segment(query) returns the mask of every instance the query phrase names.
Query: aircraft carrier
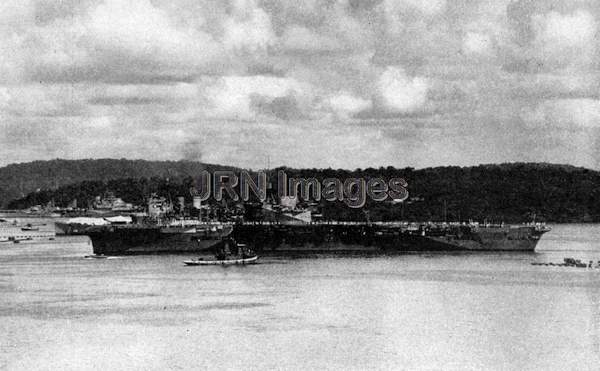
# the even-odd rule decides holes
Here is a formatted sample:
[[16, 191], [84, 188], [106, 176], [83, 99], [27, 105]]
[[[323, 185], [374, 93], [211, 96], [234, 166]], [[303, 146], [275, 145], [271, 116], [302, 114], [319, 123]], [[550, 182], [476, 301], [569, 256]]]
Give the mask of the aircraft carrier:
[[192, 220], [166, 214], [165, 211], [171, 211], [171, 205], [162, 198], [150, 198], [147, 215], [140, 220], [130, 217], [121, 216], [102, 218], [76, 218], [64, 223], [56, 222], [57, 230], [66, 235], [88, 235], [92, 241], [94, 253], [109, 255], [175, 253], [199, 253], [217, 249], [223, 243], [238, 243], [247, 245], [257, 254], [274, 255], [341, 254], [347, 253], [366, 254], [385, 254], [420, 251], [533, 251], [543, 234], [550, 230], [545, 225], [538, 223], [518, 225], [466, 223], [426, 222], [357, 222], [313, 221], [311, 211], [260, 205], [253, 207], [247, 205], [245, 215], [229, 222]]

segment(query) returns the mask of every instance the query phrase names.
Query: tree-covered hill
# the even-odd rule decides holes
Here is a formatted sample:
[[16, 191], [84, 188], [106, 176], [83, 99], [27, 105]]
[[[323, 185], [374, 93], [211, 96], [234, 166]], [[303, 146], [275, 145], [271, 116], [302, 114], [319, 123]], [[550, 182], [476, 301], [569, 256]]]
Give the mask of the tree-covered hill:
[[[367, 212], [371, 220], [462, 220], [524, 222], [534, 219], [555, 222], [600, 222], [600, 172], [571, 166], [539, 163], [512, 163], [507, 164], [466, 167], [439, 167], [422, 169], [385, 167], [350, 170], [337, 169], [298, 169], [284, 168], [289, 177], [316, 178], [320, 180], [333, 177], [340, 179], [381, 177], [385, 179], [400, 177], [407, 179], [410, 198], [402, 204], [369, 201], [363, 209], [351, 209], [343, 203], [320, 201], [325, 219], [365, 220]], [[3, 200], [10, 208], [21, 208], [53, 201], [60, 206], [65, 206], [75, 197], [81, 204], [109, 190], [129, 202], [144, 204], [145, 197], [153, 192], [174, 197], [180, 195], [189, 197], [189, 188], [193, 183], [193, 178], [203, 170], [226, 170], [232, 168], [189, 162], [159, 162], [119, 160], [87, 160], [75, 161], [58, 160], [9, 166], [0, 170], [0, 174], [11, 174], [13, 181], [8, 183], [7, 177], [2, 178], [1, 188], [13, 190]], [[21, 188], [32, 192], [21, 198]], [[270, 179], [276, 180], [274, 169]]]
[[27, 163], [13, 164], [0, 168], [0, 208], [6, 208], [11, 200], [18, 199], [38, 190], [55, 190], [61, 187], [85, 181], [96, 181], [105, 182], [110, 180], [130, 178], [134, 179], [158, 177], [177, 180], [198, 174], [204, 169], [232, 169], [228, 167], [200, 163], [192, 161], [155, 161], [116, 159], [101, 159], [67, 160], [56, 159], [48, 161], [36, 161]]
[[[391, 167], [375, 169], [371, 168], [358, 171], [323, 170], [316, 173], [326, 177], [335, 176], [341, 178], [361, 176], [366, 178], [381, 177], [388, 179], [394, 177], [402, 177], [407, 180], [410, 198], [402, 204], [393, 204], [377, 202], [367, 202], [367, 209], [373, 220], [414, 220], [425, 221], [462, 220], [518, 222], [527, 222], [533, 219], [554, 222], [600, 222], [600, 172], [572, 166], [541, 163], [508, 163], [496, 165], [483, 165], [471, 167], [436, 167], [416, 170], [412, 168], [396, 169]], [[325, 216], [334, 219], [336, 215], [352, 216], [351, 220], [360, 218], [364, 210], [350, 210], [340, 203], [330, 205], [324, 211]], [[307, 177], [314, 176], [315, 170], [285, 169], [289, 176], [298, 176]]]

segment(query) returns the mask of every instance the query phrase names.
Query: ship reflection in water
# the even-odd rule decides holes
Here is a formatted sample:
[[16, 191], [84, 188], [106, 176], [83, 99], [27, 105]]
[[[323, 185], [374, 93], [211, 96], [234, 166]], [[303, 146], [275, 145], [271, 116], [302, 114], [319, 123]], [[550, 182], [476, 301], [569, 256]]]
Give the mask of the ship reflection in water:
[[141, 369], [148, 370], [181, 369], [576, 369], [598, 369], [600, 337], [600, 276], [596, 270], [561, 267], [531, 266], [531, 262], [558, 261], [570, 256], [587, 261], [600, 259], [597, 242], [600, 238], [599, 225], [558, 225], [542, 237], [534, 253], [510, 252], [405, 254], [390, 256], [308, 259], [262, 258], [259, 265], [220, 267], [184, 267], [181, 255], [155, 255], [127, 256], [116, 259], [82, 259], [90, 247], [72, 246], [14, 245], [0, 250], [0, 296], [0, 333], [5, 334], [0, 352], [0, 369]]

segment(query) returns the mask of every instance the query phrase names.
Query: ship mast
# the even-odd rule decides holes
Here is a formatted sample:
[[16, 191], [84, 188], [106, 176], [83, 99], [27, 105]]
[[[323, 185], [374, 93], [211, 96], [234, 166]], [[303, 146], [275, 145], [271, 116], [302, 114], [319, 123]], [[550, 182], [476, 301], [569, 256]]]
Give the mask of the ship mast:
[[447, 221], [447, 203], [446, 199], [444, 199], [443, 204], [444, 206], [443, 207], [444, 223], [448, 222]]

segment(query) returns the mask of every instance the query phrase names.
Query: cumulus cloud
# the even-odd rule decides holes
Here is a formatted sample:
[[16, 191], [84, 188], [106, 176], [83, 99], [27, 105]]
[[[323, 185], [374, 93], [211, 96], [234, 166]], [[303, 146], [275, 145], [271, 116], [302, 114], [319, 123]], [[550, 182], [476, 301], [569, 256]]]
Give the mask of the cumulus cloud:
[[542, 62], [563, 67], [573, 64], [589, 64], [594, 56], [596, 45], [597, 24], [594, 16], [587, 11], [583, 10], [577, 10], [570, 14], [563, 14], [553, 11], [543, 15], [535, 15], [532, 19], [538, 56]]
[[289, 120], [298, 120], [308, 118], [302, 108], [302, 104], [294, 93], [291, 93], [287, 95], [279, 97], [270, 97], [257, 94], [250, 95], [251, 102], [251, 106], [255, 112], [265, 115], [273, 116], [279, 119], [288, 121]]
[[558, 127], [567, 129], [590, 128], [600, 128], [600, 100], [581, 98], [579, 99], [558, 99], [545, 101], [533, 109], [525, 109], [521, 116], [526, 123], [532, 127]]
[[[206, 88], [205, 95], [209, 102], [210, 106], [207, 113], [210, 117], [225, 118], [232, 118], [246, 120], [251, 120], [255, 118], [257, 113], [255, 107], [265, 108], [267, 103], [272, 104], [275, 99], [286, 97], [293, 95], [300, 96], [308, 93], [309, 89], [307, 85], [290, 78], [284, 78], [268, 76], [227, 76], [219, 79], [213, 84]], [[280, 100], [275, 102], [276, 110], [275, 114], [283, 115], [281, 106], [287, 103], [289, 107], [296, 107], [287, 102]]]
[[11, 85], [0, 87], [0, 112], [6, 116], [13, 117], [20, 117], [27, 119], [34, 117], [46, 117], [69, 116], [79, 115], [87, 110], [85, 103], [85, 97], [73, 93], [76, 89], [68, 85], [53, 85], [49, 87], [32, 84], [25, 85]]
[[354, 96], [349, 93], [345, 92], [340, 92], [330, 97], [327, 102], [334, 112], [344, 118], [355, 114], [368, 109], [372, 108], [372, 101], [364, 99]]
[[[508, 159], [501, 153], [527, 153], [531, 145], [517, 133], [526, 121], [534, 141], [549, 126], [596, 135], [600, 84], [597, 37], [600, 9], [590, 0], [501, 0], [497, 1], [397, 0], [300, 0], [296, 2], [272, 0], [174, 0], [166, 3], [152, 0], [4, 1], [0, 5], [0, 154], [4, 162], [53, 157], [139, 156], [158, 159], [199, 158], [185, 153], [190, 141], [203, 146], [202, 158], [207, 161], [240, 164], [239, 153], [249, 160], [280, 156], [296, 164], [322, 166], [317, 161], [332, 155], [336, 166], [359, 166], [355, 157], [343, 155], [348, 143], [359, 146], [364, 137], [391, 150], [363, 156], [378, 165], [399, 160], [393, 149], [402, 144], [407, 165], [435, 166], [436, 156], [424, 156], [416, 148], [445, 148], [454, 136], [471, 145], [463, 149], [457, 147], [451, 158], [462, 163]], [[274, 145], [281, 128], [299, 128], [292, 140]], [[350, 125], [355, 133], [342, 138], [337, 136], [342, 125]], [[396, 135], [383, 135], [383, 130], [397, 129]], [[336, 137], [330, 148], [321, 144]], [[475, 155], [473, 148], [486, 148]]]
[[150, 54], [167, 50], [174, 50], [189, 43], [188, 35], [175, 29], [169, 20], [165, 12], [155, 7], [148, 1], [125, 2], [113, 0], [108, 0], [93, 10], [89, 15], [86, 27], [99, 46], [125, 49], [135, 54]]
[[467, 32], [463, 39], [463, 51], [468, 54], [471, 54], [485, 56], [491, 55], [493, 52], [493, 43], [490, 35], [484, 33], [472, 32]]
[[410, 78], [402, 68], [390, 66], [381, 74], [377, 83], [378, 92], [381, 102], [385, 108], [393, 112], [411, 112], [423, 106], [426, 102], [429, 85], [427, 79], [420, 77]]
[[316, 34], [318, 33], [305, 27], [294, 25], [286, 29], [281, 38], [282, 45], [285, 49], [293, 51], [318, 52], [339, 50], [343, 47], [338, 41], [333, 38], [327, 36]]
[[88, 103], [94, 105], [104, 105], [108, 106], [123, 105], [134, 105], [181, 104], [182, 101], [192, 100], [198, 96], [198, 85], [189, 83], [166, 84], [168, 85], [150, 84], [99, 84], [93, 88], [89, 88], [86, 92], [80, 92], [79, 94], [85, 93], [88, 98]]
[[232, 16], [224, 21], [224, 43], [226, 47], [236, 49], [255, 51], [259, 49], [263, 49], [275, 43], [276, 38], [272, 28], [270, 16], [252, 0], [235, 0], [233, 4]]
[[510, 5], [507, 10], [510, 22], [512, 39], [504, 43], [505, 69], [509, 71], [535, 73], [578, 68], [589, 68], [596, 64], [597, 42], [597, 15], [587, 9], [568, 6], [568, 3], [564, 3], [566, 9], [556, 10], [543, 8], [544, 2], [522, 0]]
[[593, 16], [589, 12], [582, 10], [578, 10], [570, 14], [563, 14], [553, 11], [545, 15], [537, 15], [533, 17], [533, 21], [538, 39], [548, 47], [567, 48], [573, 46], [582, 46], [592, 41], [596, 33], [596, 22]]
[[15, 51], [0, 58], [0, 71], [9, 73], [4, 76], [18, 75], [20, 80], [44, 81], [49, 82], [104, 81], [131, 82], [159, 80], [184, 80], [203, 72], [215, 71], [217, 58], [222, 64], [224, 60], [222, 48], [208, 32], [178, 22], [168, 12], [154, 5], [148, 0], [127, 1], [107, 0], [99, 3], [76, 3], [65, 14], [61, 7], [50, 6], [43, 2], [25, 2], [20, 7], [6, 6], [9, 10], [19, 9], [20, 21], [16, 25], [0, 28], [0, 46], [7, 51]]
[[384, 15], [387, 29], [391, 34], [400, 34], [408, 27], [410, 23], [415, 21], [419, 22], [423, 20], [421, 17], [430, 18], [442, 12], [446, 6], [446, 0], [384, 0], [380, 6], [381, 11]]
[[441, 12], [446, 6], [446, 0], [384, 0], [384, 7], [387, 11], [392, 12], [400, 12], [410, 10], [415, 10], [423, 13], [428, 15], [432, 15]]

